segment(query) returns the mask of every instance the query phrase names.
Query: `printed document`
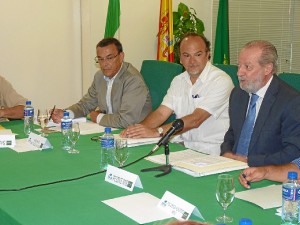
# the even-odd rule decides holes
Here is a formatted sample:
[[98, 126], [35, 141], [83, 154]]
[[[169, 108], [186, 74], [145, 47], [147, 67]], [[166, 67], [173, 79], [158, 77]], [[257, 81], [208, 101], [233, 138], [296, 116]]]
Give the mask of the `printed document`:
[[[171, 152], [169, 156], [169, 161], [173, 168], [193, 176], [197, 177], [220, 173], [225, 172], [242, 169], [248, 167], [247, 163], [235, 160], [220, 156], [214, 155], [209, 155], [202, 153], [189, 149], [181, 151], [175, 152]], [[167, 157], [163, 154], [158, 155], [147, 157], [146, 159], [153, 162], [160, 164], [165, 164], [166, 158]]]

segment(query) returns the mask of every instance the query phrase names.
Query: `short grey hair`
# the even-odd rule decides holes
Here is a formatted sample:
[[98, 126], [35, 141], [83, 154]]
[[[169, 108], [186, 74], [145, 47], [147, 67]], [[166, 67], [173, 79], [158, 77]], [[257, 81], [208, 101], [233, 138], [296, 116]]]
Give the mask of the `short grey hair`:
[[268, 65], [266, 64], [272, 63], [273, 65], [273, 71], [272, 69], [273, 74], [276, 74], [277, 72], [278, 64], [277, 66], [278, 56], [277, 51], [275, 46], [269, 42], [264, 40], [254, 40], [249, 42], [242, 48], [247, 48], [256, 47], [260, 48], [262, 51], [262, 53], [258, 61], [261, 66]]

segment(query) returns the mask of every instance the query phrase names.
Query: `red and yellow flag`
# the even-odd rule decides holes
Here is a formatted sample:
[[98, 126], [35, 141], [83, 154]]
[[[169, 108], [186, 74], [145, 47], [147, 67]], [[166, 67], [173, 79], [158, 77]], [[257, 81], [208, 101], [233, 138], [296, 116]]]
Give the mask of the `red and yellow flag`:
[[174, 49], [173, 28], [173, 21], [172, 4], [172, 0], [161, 0], [160, 9], [159, 28], [158, 37], [157, 56], [157, 60], [165, 61], [174, 62]]

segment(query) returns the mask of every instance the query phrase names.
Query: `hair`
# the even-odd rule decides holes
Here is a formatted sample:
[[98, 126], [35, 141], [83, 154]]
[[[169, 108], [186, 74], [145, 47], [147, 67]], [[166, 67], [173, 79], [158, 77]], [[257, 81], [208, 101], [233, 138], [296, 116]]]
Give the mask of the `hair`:
[[[178, 43], [179, 49], [179, 54], [180, 52], [180, 47], [183, 40], [188, 37], [200, 37], [204, 42], [206, 47], [206, 51], [210, 52], [210, 48], [211, 44], [209, 40], [203, 35], [198, 34], [193, 32], [188, 32], [190, 33], [185, 33], [182, 37]], [[210, 60], [210, 55], [209, 58]]]
[[123, 48], [121, 43], [120, 42], [120, 41], [115, 38], [109, 37], [110, 38], [105, 38], [100, 41], [96, 46], [96, 48], [101, 47], [105, 47], [111, 44], [114, 44], [116, 47], [118, 51], [118, 53], [119, 53], [123, 52]]
[[187, 33], [183, 35], [178, 44], [180, 48], [181, 43], [185, 38], [190, 37], [200, 37], [204, 42], [206, 46], [208, 52], [209, 50], [210, 52], [210, 45], [211, 45], [209, 40], [203, 35], [202, 35], [192, 32], [188, 33]]
[[264, 66], [270, 63], [273, 64], [273, 71], [272, 69], [273, 74], [276, 74], [277, 72], [277, 64], [278, 56], [277, 51], [275, 46], [269, 42], [264, 40], [255, 40], [247, 43], [243, 48], [247, 48], [256, 47], [260, 48], [262, 51], [262, 53], [258, 61], [261, 66]]
[[208, 225], [210, 224], [204, 223], [203, 223], [195, 221], [187, 220], [189, 221], [175, 221], [165, 224], [168, 225]]

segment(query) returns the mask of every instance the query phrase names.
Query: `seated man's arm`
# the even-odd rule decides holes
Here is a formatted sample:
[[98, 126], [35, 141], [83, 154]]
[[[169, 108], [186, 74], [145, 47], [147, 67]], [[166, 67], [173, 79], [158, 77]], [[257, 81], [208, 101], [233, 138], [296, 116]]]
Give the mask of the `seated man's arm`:
[[[150, 137], [159, 137], [159, 132], [158, 134], [157, 128], [172, 114], [172, 110], [162, 104], [157, 110], [152, 113], [140, 124], [128, 127], [127, 129], [123, 131], [121, 135], [126, 136], [133, 138]], [[199, 127], [205, 120], [211, 116], [211, 114], [204, 110], [199, 108], [196, 108], [193, 113], [185, 116], [181, 118], [184, 122], [184, 126], [181, 132], [185, 132], [191, 129]], [[173, 123], [171, 123], [161, 126], [165, 134], [171, 127]]]
[[[132, 125], [127, 128], [121, 132], [121, 136], [125, 137], [126, 136], [130, 138], [134, 138], [153, 137], [159, 137], [159, 132], [158, 134], [157, 128], [171, 115], [173, 111], [169, 108], [163, 105], [160, 105], [156, 110], [152, 112], [139, 124]], [[161, 126], [165, 133], [171, 126], [171, 124], [169, 124]]]
[[19, 105], [17, 106], [16, 106], [8, 108], [0, 109], [0, 118], [18, 119], [19, 119], [23, 118], [24, 112], [24, 105]]
[[247, 168], [240, 174], [239, 178], [239, 182], [246, 188], [250, 188], [249, 182], [255, 182], [260, 181], [264, 179], [280, 182], [284, 182], [287, 178], [287, 175], [289, 171], [294, 171], [300, 173], [300, 171], [298, 167], [295, 163], [288, 163], [290, 164], [280, 165], [274, 165], [258, 167], [251, 167]]

